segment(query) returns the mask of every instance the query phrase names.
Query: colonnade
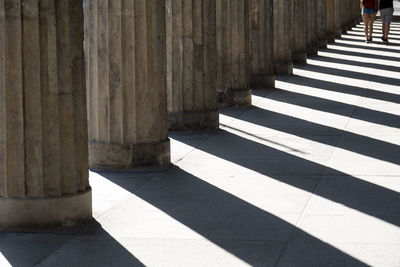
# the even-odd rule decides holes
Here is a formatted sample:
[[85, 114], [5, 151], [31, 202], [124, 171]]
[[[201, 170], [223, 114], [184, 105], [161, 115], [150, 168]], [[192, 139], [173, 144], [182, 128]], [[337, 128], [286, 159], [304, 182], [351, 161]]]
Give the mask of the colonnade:
[[148, 167], [167, 168], [170, 163], [170, 146], [167, 131], [192, 132], [218, 129], [218, 106], [251, 106], [251, 90], [274, 87], [275, 74], [292, 73], [293, 63], [306, 63], [307, 55], [315, 55], [318, 48], [334, 40], [359, 20], [359, 2], [355, 0], [278, 0], [121, 0], [86, 0], [83, 11], [81, 0], [0, 0], [0, 229], [7, 230], [34, 229], [75, 225], [91, 219], [91, 190], [88, 180], [88, 168], [107, 170], [129, 170]]

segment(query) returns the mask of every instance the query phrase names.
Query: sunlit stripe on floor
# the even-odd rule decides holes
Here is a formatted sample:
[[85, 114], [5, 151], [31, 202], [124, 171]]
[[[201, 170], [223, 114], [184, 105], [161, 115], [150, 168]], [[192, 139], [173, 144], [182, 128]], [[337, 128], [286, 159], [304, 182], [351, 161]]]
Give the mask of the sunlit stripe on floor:
[[400, 104], [395, 104], [382, 100], [378, 100], [365, 97], [342, 92], [337, 92], [314, 86], [299, 85], [294, 83], [276, 80], [276, 88], [287, 91], [301, 94], [320, 98], [345, 104], [350, 105], [356, 106], [360, 99], [377, 101], [379, 102], [379, 108], [375, 108], [371, 106], [365, 107], [360, 105], [360, 107], [369, 109], [369, 110], [378, 112], [382, 112], [382, 106], [389, 105], [392, 107], [398, 107], [397, 109], [393, 109], [393, 108], [385, 110], [384, 113], [394, 115], [400, 117]]
[[[363, 41], [365, 39], [355, 37], [354, 39], [359, 39], [360, 41], [352, 41], [345, 39], [338, 39], [334, 42], [337, 44], [346, 44], [350, 45], [359, 46], [360, 48], [372, 50], [380, 52], [393, 53], [398, 54], [400, 51], [400, 47], [398, 46], [393, 46], [395, 45], [389, 46], [383, 45], [381, 40], [376, 38], [372, 40], [374, 40], [374, 42], [370, 43], [366, 43]], [[386, 51], [388, 50], [398, 50], [399, 52], [395, 51], [391, 52]], [[397, 43], [397, 41], [393, 41], [392, 43]], [[369, 49], [371, 48], [377, 48], [375, 49]], [[347, 36], [348, 38], [351, 36]]]
[[370, 58], [358, 56], [346, 55], [335, 52], [339, 50], [335, 50], [331, 49], [330, 50], [318, 51], [318, 55], [321, 56], [330, 58], [335, 59], [341, 59], [346, 60], [363, 63], [367, 63], [376, 64], [384, 66], [398, 67], [400, 73], [400, 61], [389, 60], [379, 59], [375, 59], [371, 60]]
[[394, 79], [398, 79], [400, 86], [400, 74], [397, 72], [390, 71], [374, 68], [368, 67], [364, 67], [353, 65], [348, 64], [338, 63], [327, 62], [322, 60], [318, 60], [318, 58], [314, 59], [307, 59], [307, 64], [314, 66], [317, 66], [326, 67], [343, 71], [346, 71], [360, 73], [375, 75], [378, 75], [382, 77], [385, 77]]
[[[353, 31], [348, 31], [347, 33], [342, 35], [342, 37], [351, 38], [357, 38], [363, 37], [359, 40], [365, 40], [365, 33], [362, 31], [357, 31], [351, 30]], [[376, 40], [380, 41], [382, 36], [382, 33], [381, 33], [374, 31], [373, 36], [375, 38], [379, 38]], [[389, 39], [394, 40], [400, 40], [400, 36], [394, 35], [390, 36], [389, 35]], [[390, 49], [390, 46], [389, 47]]]
[[320, 72], [306, 70], [304, 69], [294, 68], [293, 73], [295, 75], [306, 77], [318, 80], [331, 82], [334, 83], [352, 86], [363, 88], [365, 88], [379, 92], [389, 93], [396, 95], [400, 95], [399, 86], [390, 85], [382, 83], [374, 82], [361, 79], [350, 78], [337, 75], [320, 73]]
[[[291, 117], [320, 125], [355, 134], [365, 137], [372, 138], [399, 146], [398, 142], [392, 140], [392, 136], [400, 136], [400, 129], [398, 128], [365, 121], [358, 119], [323, 111], [317, 110], [310, 108], [287, 103], [280, 101], [265, 98], [263, 102], [258, 105], [260, 108]], [[361, 130], [351, 129], [344, 129], [344, 122], [347, 122], [351, 120], [353, 124], [359, 125], [361, 129], [371, 128], [376, 129], [382, 129], [382, 132], [391, 133], [391, 136], [379, 135], [375, 137], [371, 132], [365, 133]]]
[[[146, 266], [163, 266], [173, 254], [178, 266], [183, 266], [188, 262], [188, 258], [166, 246], [160, 246], [150, 247], [151, 241], [147, 242], [147, 246], [141, 246], [130, 240], [134, 239], [138, 240], [143, 239], [155, 240], [159, 239], [184, 240], [195, 240], [197, 246], [206, 251], [209, 256], [214, 258], [220, 262], [224, 262], [230, 266], [250, 266], [248, 264], [229, 252], [215, 244], [192, 229], [172, 217], [163, 211], [116, 184], [96, 173], [90, 171], [90, 183], [93, 189], [93, 206], [94, 210], [99, 209], [110, 197], [110, 192], [116, 194], [121, 193], [129, 196], [129, 202], [133, 205], [131, 210], [132, 214], [139, 214], [143, 210], [148, 217], [129, 215], [131, 216], [121, 215], [119, 218], [109, 219], [110, 212], [116, 211], [120, 205], [123, 205], [126, 201], [116, 204], [110, 201], [109, 211], [104, 213], [96, 219], [102, 226], [105, 231], [142, 263]], [[162, 222], [162, 227], [151, 226], [151, 220], [155, 220], [159, 223]], [[107, 187], [103, 187], [106, 183]]]
[[[354, 177], [363, 180], [367, 166], [373, 169], [368, 170], [368, 174], [377, 176], [382, 175], [384, 169], [386, 171], [385, 175], [390, 175], [394, 177], [400, 172], [400, 166], [396, 164], [368, 156], [339, 147], [335, 144], [330, 145], [293, 134], [263, 126], [238, 118], [236, 122], [229, 125], [223, 125], [224, 130], [256, 143], [275, 149], [287, 154], [293, 155], [299, 159], [318, 164], [339, 172], [343, 175], [350, 173]], [[369, 183], [375, 184], [395, 192], [400, 193], [400, 188], [393, 188], [379, 181], [370, 180]], [[252, 173], [257, 172], [245, 167], [239, 167], [236, 172], [247, 173]], [[325, 159], [321, 158], [321, 151], [330, 151], [330, 157]], [[196, 175], [200, 175], [205, 172], [200, 170]], [[360, 170], [360, 173], [353, 173]], [[321, 121], [326, 119], [321, 117]], [[209, 154], [205, 152], [201, 154]], [[275, 142], [270, 142], [271, 139]]]
[[[365, 36], [363, 35], [359, 35], [355, 36], [353, 35], [349, 35], [345, 34], [347, 35], [342, 35], [342, 39], [338, 39], [334, 42], [339, 43], [347, 43], [352, 44], [359, 45], [363, 47], [373, 47], [387, 49], [400, 50], [399, 46], [387, 45], [385, 45], [381, 39], [381, 36], [378, 36], [378, 34], [373, 34], [373, 42], [371, 43], [365, 43]], [[396, 39], [390, 38], [390, 44], [400, 44], [400, 40]], [[355, 42], [349, 41], [351, 40], [355, 40]]]
[[[399, 57], [400, 59], [400, 53], [396, 52], [391, 52], [375, 50], [370, 49], [366, 48], [349, 47], [338, 45], [332, 44], [328, 44], [327, 47], [329, 49], [334, 49], [343, 51], [354, 52], [362, 53], [367, 54], [380, 56], [384, 56], [391, 60], [398, 60]], [[373, 62], [373, 60], [375, 59], [371, 58], [371, 62]]]
[[12, 265], [10, 263], [4, 256], [1, 252], [1, 249], [0, 252], [0, 266], [5, 267], [11, 267]]

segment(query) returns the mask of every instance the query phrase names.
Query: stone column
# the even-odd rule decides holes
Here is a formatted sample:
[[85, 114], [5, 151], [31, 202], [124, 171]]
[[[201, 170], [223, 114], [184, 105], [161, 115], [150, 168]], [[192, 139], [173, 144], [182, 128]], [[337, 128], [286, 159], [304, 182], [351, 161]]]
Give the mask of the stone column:
[[325, 0], [327, 1], [326, 6], [326, 19], [327, 25], [326, 37], [328, 42], [334, 42], [335, 40], [336, 35], [335, 32], [335, 0]]
[[167, 0], [167, 14], [166, 18], [167, 28], [167, 80], [168, 102], [168, 127], [170, 131], [181, 131], [179, 132], [210, 130], [219, 128], [219, 115], [217, 106], [216, 87], [217, 68], [216, 67], [217, 60], [216, 43], [216, 7], [215, 0]]
[[90, 167], [96, 169], [114, 169], [118, 170], [133, 169], [152, 166], [164, 168], [170, 164], [170, 146], [167, 134], [167, 117], [165, 55], [165, 1], [153, 0], [116, 1], [112, 0], [85, 0], [85, 12], [86, 24], [85, 31], [87, 83], [88, 90], [89, 130], [89, 159]]
[[342, 33], [342, 15], [341, 17], [342, 11], [342, 6], [343, 0], [334, 0], [334, 16], [335, 32], [335, 36], [336, 38], [340, 38]]
[[274, 39], [273, 16], [273, 0], [250, 0], [250, 5], [249, 9], [250, 13], [249, 17], [250, 21], [249, 25], [250, 29], [249, 44], [250, 63], [251, 83], [251, 87], [255, 89], [262, 88], [275, 88], [274, 61]]
[[306, 0], [307, 2], [307, 14], [306, 12], [307, 22], [306, 26], [307, 28], [307, 52], [308, 56], [313, 56], [317, 55], [318, 49], [318, 44], [317, 23], [317, 19], [318, 13], [316, 9], [317, 9], [317, 1], [322, 1], [320, 0]]
[[307, 27], [306, 29], [307, 21], [307, 16], [303, 15], [307, 13], [307, 1], [293, 1], [293, 10], [292, 14], [293, 18], [293, 25], [292, 54], [293, 62], [299, 64], [305, 64], [307, 60]]
[[289, 74], [293, 72], [292, 51], [293, 32], [292, 11], [292, 0], [274, 0], [273, 4], [274, 28], [274, 50], [275, 72], [277, 74]]
[[246, 0], [216, 0], [217, 32], [217, 51], [218, 55], [217, 60], [217, 84], [218, 102], [220, 106], [250, 106], [251, 102], [249, 52], [249, 2]]
[[86, 104], [86, 96], [84, 80], [83, 41], [83, 22], [82, 1], [56, 0], [27, 0], [23, 1], [9, 0], [0, 0], [0, 230], [34, 230], [51, 227], [61, 227], [72, 226], [91, 219], [91, 190], [88, 180]]
[[318, 47], [326, 47], [327, 45], [327, 40], [326, 36], [327, 28], [327, 0], [316, 0], [317, 21], [316, 27], [317, 31], [317, 43]]

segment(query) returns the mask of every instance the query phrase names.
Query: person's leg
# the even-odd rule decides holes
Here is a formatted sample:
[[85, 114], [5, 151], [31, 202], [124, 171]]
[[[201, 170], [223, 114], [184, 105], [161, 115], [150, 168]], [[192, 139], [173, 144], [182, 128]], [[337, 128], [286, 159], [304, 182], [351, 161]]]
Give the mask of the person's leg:
[[370, 14], [369, 19], [369, 40], [372, 40], [373, 29], [374, 19], [375, 21], [376, 14]]
[[383, 24], [384, 30], [384, 35], [383, 33], [384, 39], [388, 39], [388, 37], [390, 29], [390, 23], [385, 23]]
[[369, 19], [369, 15], [364, 13], [362, 15], [364, 26], [364, 31], [366, 40], [368, 40], [368, 31]]

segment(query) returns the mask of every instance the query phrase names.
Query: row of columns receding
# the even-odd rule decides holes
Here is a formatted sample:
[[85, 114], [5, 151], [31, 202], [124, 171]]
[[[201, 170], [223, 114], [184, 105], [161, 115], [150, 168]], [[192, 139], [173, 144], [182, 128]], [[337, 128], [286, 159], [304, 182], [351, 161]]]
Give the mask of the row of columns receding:
[[352, 0], [147, 0], [86, 0], [82, 11], [82, 1], [58, 0], [0, 0], [0, 230], [22, 230], [72, 226], [91, 219], [91, 190], [88, 180], [88, 169], [125, 170], [147, 167], [167, 168], [170, 163], [170, 146], [167, 131], [189, 132], [218, 129], [219, 125], [218, 108], [222, 106], [251, 106], [251, 89], [274, 88], [275, 74], [292, 73], [294, 63], [305, 63], [308, 55], [315, 55], [319, 47], [324, 46], [359, 21], [359, 2]]

